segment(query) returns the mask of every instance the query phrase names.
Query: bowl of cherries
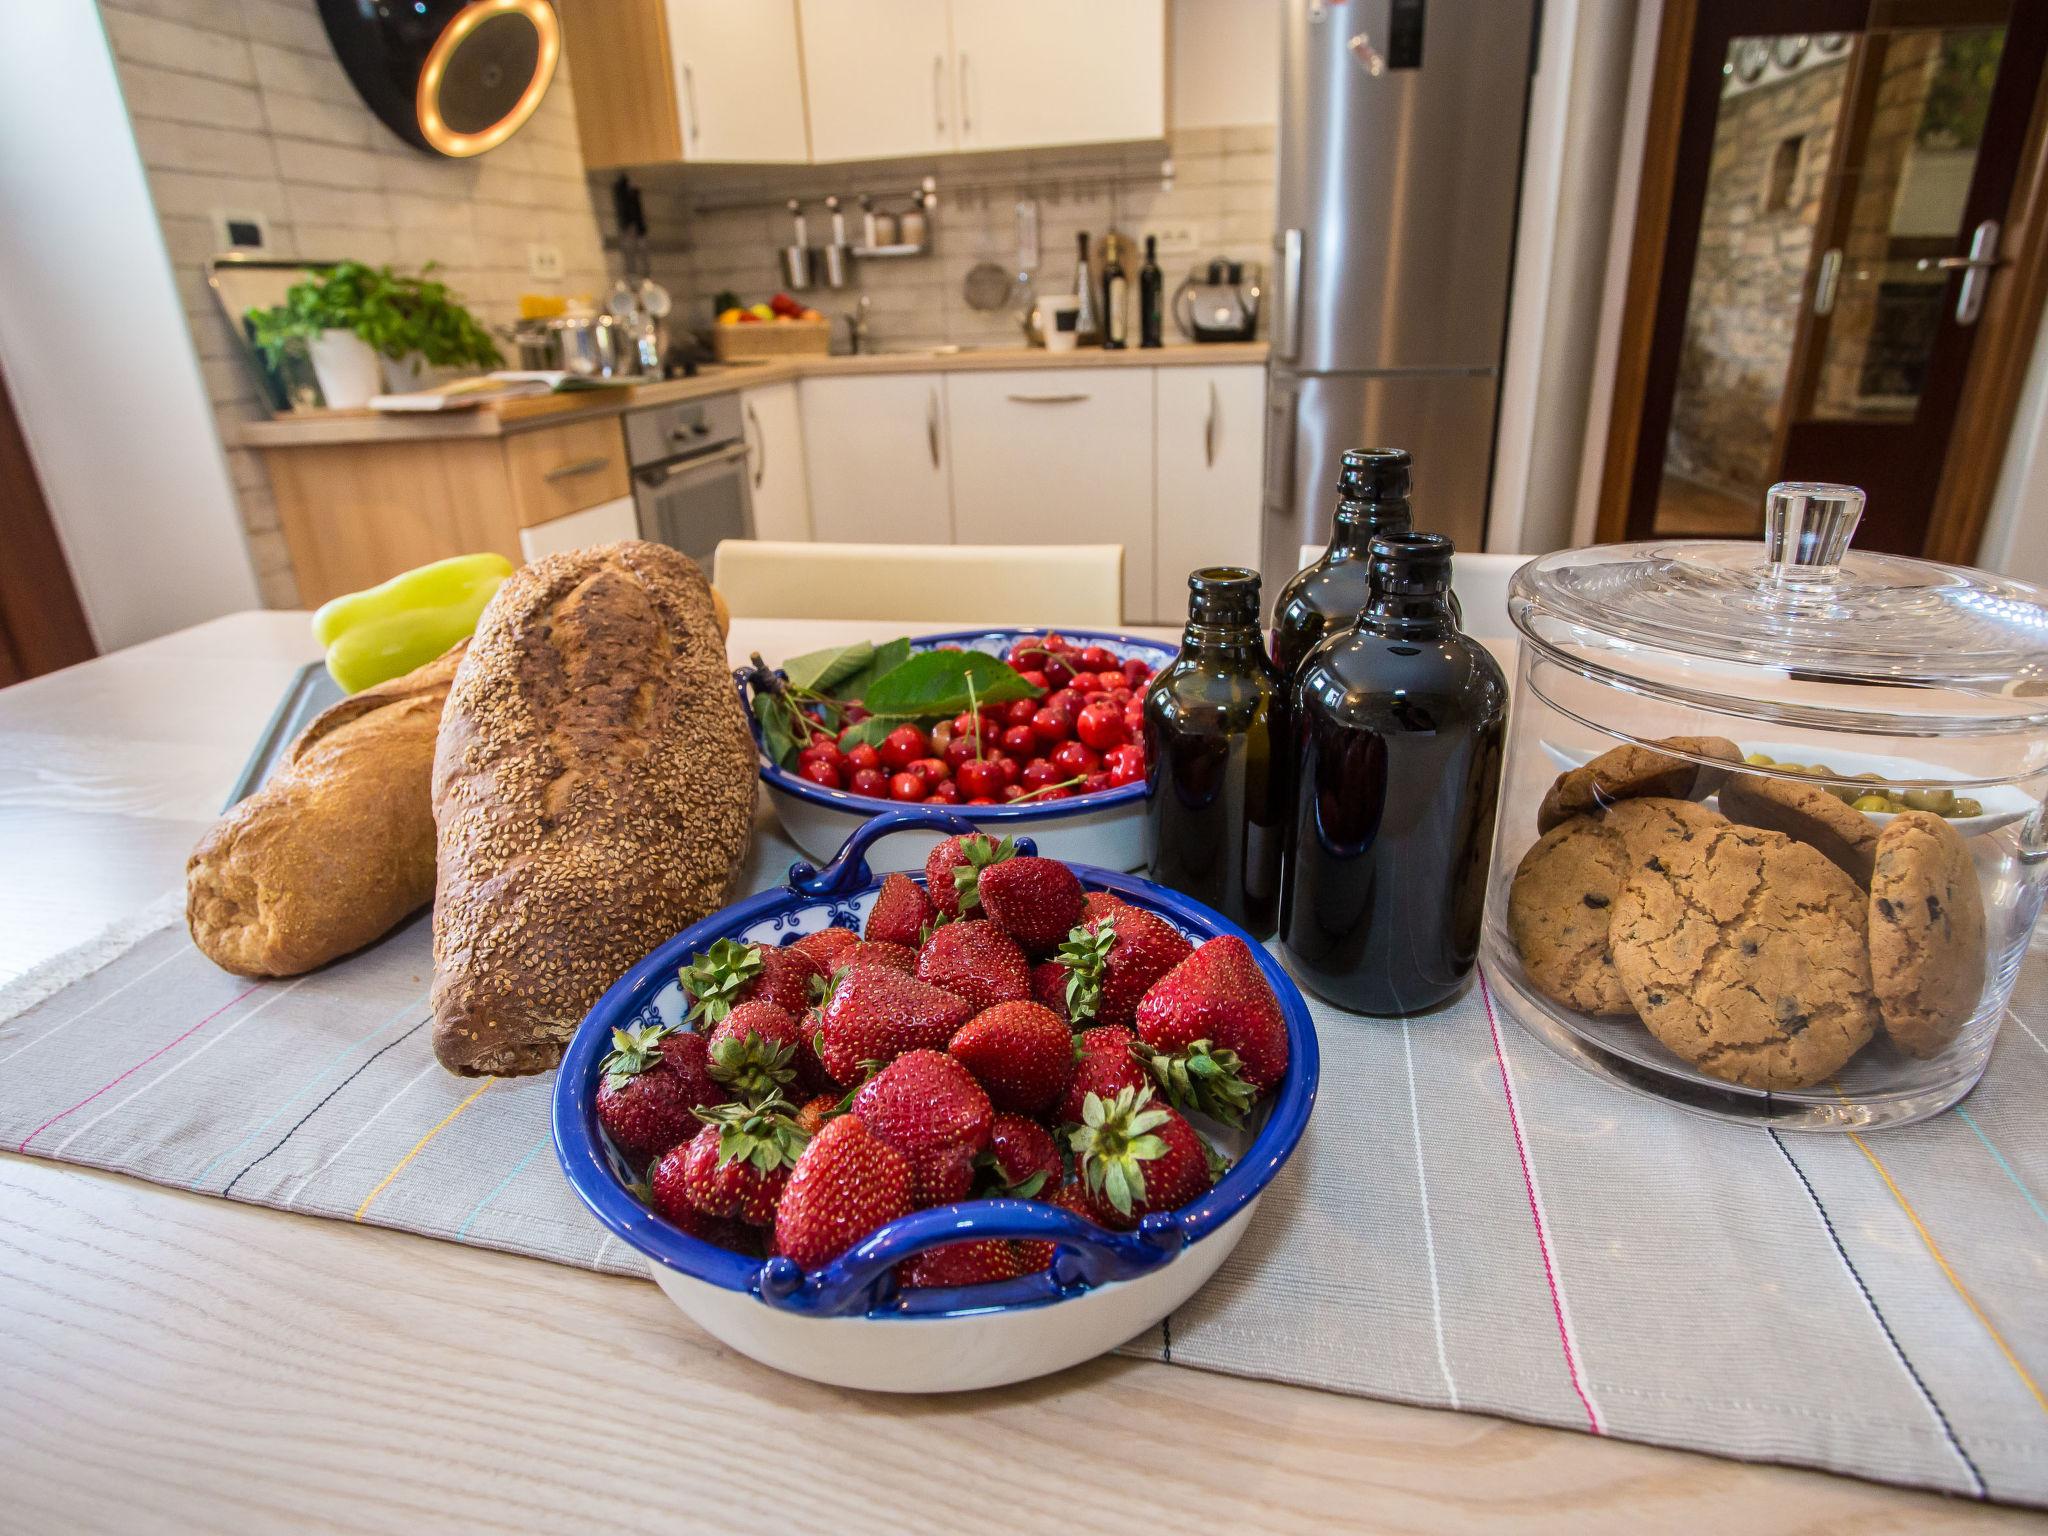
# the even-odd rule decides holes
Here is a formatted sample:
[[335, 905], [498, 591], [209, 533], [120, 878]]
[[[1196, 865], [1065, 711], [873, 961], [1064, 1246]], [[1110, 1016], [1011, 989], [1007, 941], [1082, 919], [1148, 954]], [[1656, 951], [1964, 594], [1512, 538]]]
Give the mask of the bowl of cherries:
[[[1152, 677], [1176, 654], [1174, 644], [1115, 633], [992, 628], [841, 645], [768, 665], [759, 657], [736, 673], [751, 719], [770, 802], [791, 840], [812, 859], [829, 858], [858, 824], [888, 808], [923, 803], [951, 810], [996, 835], [1030, 833], [1045, 854], [1125, 870], [1143, 863], [1143, 802], [1147, 790], [1141, 707]], [[890, 868], [919, 868], [927, 850], [913, 837], [898, 837], [886, 851]]]

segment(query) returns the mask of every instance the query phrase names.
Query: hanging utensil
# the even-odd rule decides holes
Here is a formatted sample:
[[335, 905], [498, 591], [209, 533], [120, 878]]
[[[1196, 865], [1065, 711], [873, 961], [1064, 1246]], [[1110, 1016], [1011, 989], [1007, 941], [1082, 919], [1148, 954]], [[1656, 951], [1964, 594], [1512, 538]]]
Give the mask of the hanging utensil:
[[839, 197], [830, 194], [825, 201], [831, 216], [831, 242], [823, 248], [824, 281], [829, 288], [838, 289], [846, 287], [850, 269], [850, 250], [847, 242], [845, 219]]
[[794, 243], [783, 248], [782, 255], [784, 286], [791, 291], [804, 291], [813, 285], [813, 254], [808, 244], [807, 226], [799, 199], [791, 198], [786, 205], [793, 218], [794, 228]]

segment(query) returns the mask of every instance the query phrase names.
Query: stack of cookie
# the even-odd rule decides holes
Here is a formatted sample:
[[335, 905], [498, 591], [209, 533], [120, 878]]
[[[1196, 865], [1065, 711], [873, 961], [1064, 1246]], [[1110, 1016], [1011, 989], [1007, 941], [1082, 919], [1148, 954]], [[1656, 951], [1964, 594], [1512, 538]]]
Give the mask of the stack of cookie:
[[1881, 1030], [1895, 1047], [1918, 1058], [1935, 1055], [1954, 1039], [1977, 1007], [1984, 981], [1987, 926], [1974, 866], [1961, 834], [1938, 815], [1909, 810], [1880, 823], [1815, 784], [1740, 772], [1741, 749], [1716, 737], [1673, 737], [1647, 745], [1620, 746], [1557, 778], [1538, 809], [1539, 838], [1519, 863], [1509, 895], [1508, 928], [1531, 985], [1556, 1002], [1588, 1015], [1639, 1018], [1660, 1042], [1703, 1073], [1757, 1089], [1809, 1088], [1832, 1077]]

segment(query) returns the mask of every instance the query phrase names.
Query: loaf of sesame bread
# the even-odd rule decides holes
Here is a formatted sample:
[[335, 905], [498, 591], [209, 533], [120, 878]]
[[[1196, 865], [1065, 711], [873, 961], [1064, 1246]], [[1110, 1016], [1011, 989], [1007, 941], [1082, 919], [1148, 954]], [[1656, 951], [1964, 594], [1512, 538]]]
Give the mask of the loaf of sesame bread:
[[187, 920], [195, 945], [222, 968], [246, 976], [288, 976], [302, 973], [371, 943], [428, 902], [434, 890], [435, 837], [431, 801], [431, 772], [440, 718], [463, 647], [398, 678], [366, 689], [325, 710], [298, 736], [269, 782], [225, 813], [190, 855], [187, 868]]
[[708, 582], [693, 562], [666, 546], [629, 541], [551, 555], [514, 573], [485, 610], [443, 714], [432, 776], [438, 859], [434, 914], [434, 1049], [444, 1067], [471, 1075], [536, 1073], [555, 1065], [576, 1025], [608, 985], [657, 945], [723, 903], [748, 847], [755, 801], [756, 755], [728, 666]]

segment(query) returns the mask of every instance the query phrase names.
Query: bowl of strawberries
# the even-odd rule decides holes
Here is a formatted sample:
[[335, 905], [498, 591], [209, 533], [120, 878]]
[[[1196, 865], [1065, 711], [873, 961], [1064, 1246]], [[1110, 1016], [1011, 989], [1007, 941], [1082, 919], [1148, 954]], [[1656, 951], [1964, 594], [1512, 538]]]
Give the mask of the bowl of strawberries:
[[[1110, 1350], [1163, 1319], [1218, 1269], [1299, 1141], [1315, 1100], [1319, 1051], [1306, 1003], [1272, 957], [1220, 914], [1139, 877], [1039, 856], [1030, 840], [995, 837], [953, 813], [923, 806], [885, 813], [862, 826], [825, 868], [797, 863], [786, 886], [739, 902], [666, 942], [613, 985], [581, 1024], [563, 1060], [552, 1107], [555, 1145], [569, 1183], [600, 1224], [639, 1253], [678, 1308], [722, 1342], [770, 1366], [831, 1384], [890, 1391], [962, 1391], [1044, 1375]], [[934, 840], [923, 871], [875, 876], [866, 854], [881, 839], [917, 834]]]
[[[840, 645], [768, 665], [759, 657], [736, 673], [747, 704], [771, 804], [792, 841], [813, 860], [828, 860], [862, 821], [892, 807], [920, 803], [953, 811], [986, 831], [1032, 835], [1043, 853], [1128, 870], [1141, 864], [1147, 769], [1141, 709], [1150, 680], [1177, 652], [1172, 643], [1107, 632], [991, 628]], [[882, 869], [918, 869], [936, 838], [898, 837], [876, 854]]]

